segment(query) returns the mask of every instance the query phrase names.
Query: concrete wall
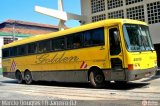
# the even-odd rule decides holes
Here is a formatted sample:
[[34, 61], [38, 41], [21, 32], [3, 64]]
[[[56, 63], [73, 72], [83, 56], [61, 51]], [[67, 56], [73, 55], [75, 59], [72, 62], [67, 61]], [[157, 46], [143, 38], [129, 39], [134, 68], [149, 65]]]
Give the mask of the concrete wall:
[[85, 19], [85, 23], [89, 23], [92, 22], [91, 19], [92, 18], [91, 15], [92, 17], [91, 10], [90, 0], [81, 0], [81, 11], [82, 13], [81, 14], [86, 17]]
[[[143, 5], [144, 9], [144, 14], [145, 18], [144, 16], [145, 22], [149, 23], [148, 22], [148, 17], [147, 8], [147, 4], [150, 3], [158, 1], [160, 1], [160, 0], [144, 0], [141, 2], [133, 3], [135, 4], [126, 5], [126, 0], [123, 0], [123, 6], [111, 9], [108, 10], [107, 1], [109, 0], [105, 0], [105, 11], [98, 12], [94, 13], [91, 12], [91, 0], [81, 0], [81, 4], [82, 10], [81, 8], [82, 12], [82, 15], [87, 16], [87, 18], [85, 20], [86, 23], [88, 23], [92, 22], [92, 18], [93, 16], [97, 16], [101, 14], [105, 14], [107, 19], [108, 17], [108, 13], [114, 12], [119, 10], [123, 10], [124, 14], [124, 18], [127, 18], [127, 13], [126, 9], [129, 8]], [[151, 33], [151, 36], [154, 44], [160, 43], [160, 23], [155, 23], [157, 24], [149, 24]], [[160, 16], [159, 14], [159, 18], [160, 20]], [[160, 10], [159, 11], [160, 13]]]
[[148, 25], [150, 26], [150, 30], [153, 43], [155, 44], [160, 43], [160, 23], [156, 24]]

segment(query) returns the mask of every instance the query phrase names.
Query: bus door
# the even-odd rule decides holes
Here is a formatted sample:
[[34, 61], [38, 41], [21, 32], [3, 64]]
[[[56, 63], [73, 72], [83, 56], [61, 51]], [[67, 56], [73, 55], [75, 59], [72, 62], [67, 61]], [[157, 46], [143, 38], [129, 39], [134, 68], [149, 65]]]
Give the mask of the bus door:
[[109, 58], [110, 56], [109, 60], [110, 59], [111, 75], [111, 80], [118, 81], [124, 81], [125, 79], [125, 74], [124, 65], [123, 63], [124, 59], [123, 55], [124, 57], [122, 50], [121, 41], [120, 32], [118, 26], [114, 26], [116, 27], [110, 27], [108, 33], [109, 31], [109, 47], [110, 49], [109, 56], [110, 54]]

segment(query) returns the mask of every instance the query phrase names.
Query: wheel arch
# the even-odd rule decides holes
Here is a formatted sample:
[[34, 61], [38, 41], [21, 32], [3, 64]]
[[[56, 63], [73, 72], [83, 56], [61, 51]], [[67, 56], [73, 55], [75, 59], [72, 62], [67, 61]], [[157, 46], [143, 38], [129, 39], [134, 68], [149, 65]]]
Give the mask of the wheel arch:
[[25, 69], [24, 72], [24, 76], [26, 72], [30, 72], [30, 73], [32, 72], [28, 69]]
[[15, 79], [16, 77], [16, 76], [18, 72], [23, 76], [21, 71], [18, 69], [15, 71]]

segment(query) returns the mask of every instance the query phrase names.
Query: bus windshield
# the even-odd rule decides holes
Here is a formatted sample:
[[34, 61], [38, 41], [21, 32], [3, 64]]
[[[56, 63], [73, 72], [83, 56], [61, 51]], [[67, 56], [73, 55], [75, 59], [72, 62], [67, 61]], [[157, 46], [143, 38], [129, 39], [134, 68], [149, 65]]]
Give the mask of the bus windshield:
[[154, 49], [151, 39], [148, 26], [142, 25], [129, 24], [125, 24], [123, 27], [125, 40], [128, 51], [147, 51], [154, 50]]

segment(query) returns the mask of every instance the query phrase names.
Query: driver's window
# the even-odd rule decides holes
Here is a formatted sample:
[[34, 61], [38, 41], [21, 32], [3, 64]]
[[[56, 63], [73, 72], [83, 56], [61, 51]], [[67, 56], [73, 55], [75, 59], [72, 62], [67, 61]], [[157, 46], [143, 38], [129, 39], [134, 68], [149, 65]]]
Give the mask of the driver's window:
[[119, 36], [119, 32], [117, 28], [111, 28], [113, 29], [109, 29], [109, 33], [110, 47], [110, 55], [117, 55], [121, 52], [120, 41]]

